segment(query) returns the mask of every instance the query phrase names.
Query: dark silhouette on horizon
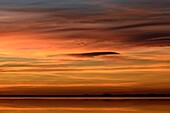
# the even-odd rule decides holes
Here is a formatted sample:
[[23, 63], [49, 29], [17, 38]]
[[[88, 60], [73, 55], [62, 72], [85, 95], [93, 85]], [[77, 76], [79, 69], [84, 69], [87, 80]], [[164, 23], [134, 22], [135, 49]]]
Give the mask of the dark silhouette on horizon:
[[105, 94], [97, 95], [89, 94], [85, 94], [83, 95], [0, 95], [0, 97], [170, 97], [170, 94], [114, 94], [116, 95], [110, 94]]

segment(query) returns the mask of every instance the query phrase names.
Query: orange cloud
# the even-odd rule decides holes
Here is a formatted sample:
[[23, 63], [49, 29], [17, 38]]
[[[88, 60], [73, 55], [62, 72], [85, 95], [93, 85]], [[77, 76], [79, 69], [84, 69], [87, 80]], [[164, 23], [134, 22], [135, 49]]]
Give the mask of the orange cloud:
[[59, 2], [53, 1], [49, 1], [48, 4], [42, 1], [39, 3], [33, 3], [36, 2], [31, 0], [27, 2], [16, 3], [16, 1], [10, 1], [11, 5], [0, 1], [0, 15], [1, 13], [0, 22], [0, 75], [1, 73], [0, 79], [3, 85], [2, 87], [9, 86], [13, 83], [22, 86], [32, 86], [37, 85], [37, 87], [53, 86], [62, 87], [84, 87], [84, 85], [90, 87], [94, 86], [96, 87], [129, 86], [134, 87], [135, 83], [144, 85], [139, 87], [144, 88], [146, 84], [153, 85], [148, 81], [157, 81], [153, 84], [162, 84], [158, 86], [163, 90], [167, 88], [165, 85], [169, 80], [162, 77], [163, 76], [169, 77], [169, 58], [170, 42], [169, 38], [170, 34], [169, 29], [169, 6], [167, 7], [167, 1], [156, 2], [151, 5], [146, 0], [135, 2], [128, 1], [128, 5], [123, 1], [116, 1], [104, 0], [106, 1], [97, 0], [77, 1], [78, 5], [73, 2], [67, 2], [67, 4], [63, 1]]

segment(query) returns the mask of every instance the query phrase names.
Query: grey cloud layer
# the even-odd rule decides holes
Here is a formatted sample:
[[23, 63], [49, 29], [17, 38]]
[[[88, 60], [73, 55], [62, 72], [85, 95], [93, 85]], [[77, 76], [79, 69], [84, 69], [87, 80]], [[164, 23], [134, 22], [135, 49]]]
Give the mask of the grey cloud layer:
[[[80, 39], [94, 39], [93, 41], [95, 42], [99, 40], [101, 45], [105, 45], [102, 42], [106, 40], [110, 42], [118, 43], [122, 48], [128, 46], [144, 46], [151, 47], [168, 46], [170, 45], [170, 41], [168, 37], [170, 36], [170, 23], [169, 19], [170, 17], [169, 10], [170, 2], [167, 0], [158, 1], [150, 0], [137, 0], [139, 1], [131, 0], [126, 0], [122, 1], [116, 0], [104, 0], [106, 1], [98, 0], [60, 0], [48, 0], [48, 2], [44, 0], [32, 0], [28, 1], [24, 0], [20, 0], [8, 1], [2, 0], [0, 2], [3, 6], [0, 11], [3, 15], [0, 19], [1, 23], [1, 28], [0, 26], [1, 33], [16, 32], [20, 32], [25, 31], [43, 34], [52, 34], [54, 38], [53, 39], [57, 38], [58, 34], [62, 34], [64, 38], [69, 40]], [[109, 45], [114, 47], [113, 44]], [[95, 43], [90, 43], [95, 45]]]

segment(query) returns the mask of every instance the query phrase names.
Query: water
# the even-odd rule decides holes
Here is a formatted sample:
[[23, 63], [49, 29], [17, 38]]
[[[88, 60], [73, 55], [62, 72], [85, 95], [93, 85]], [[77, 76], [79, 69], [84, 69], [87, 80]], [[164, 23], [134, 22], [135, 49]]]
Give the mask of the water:
[[34, 98], [30, 97], [32, 98], [0, 98], [0, 113], [170, 113], [170, 99], [161, 97], [157, 98], [127, 98], [77, 98]]

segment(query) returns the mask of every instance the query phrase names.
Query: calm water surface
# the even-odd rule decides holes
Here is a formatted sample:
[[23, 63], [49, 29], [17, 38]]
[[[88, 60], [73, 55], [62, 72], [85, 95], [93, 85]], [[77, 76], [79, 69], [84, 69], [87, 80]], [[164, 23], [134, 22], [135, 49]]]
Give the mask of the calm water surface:
[[0, 98], [0, 113], [170, 113], [170, 99], [166, 98]]

